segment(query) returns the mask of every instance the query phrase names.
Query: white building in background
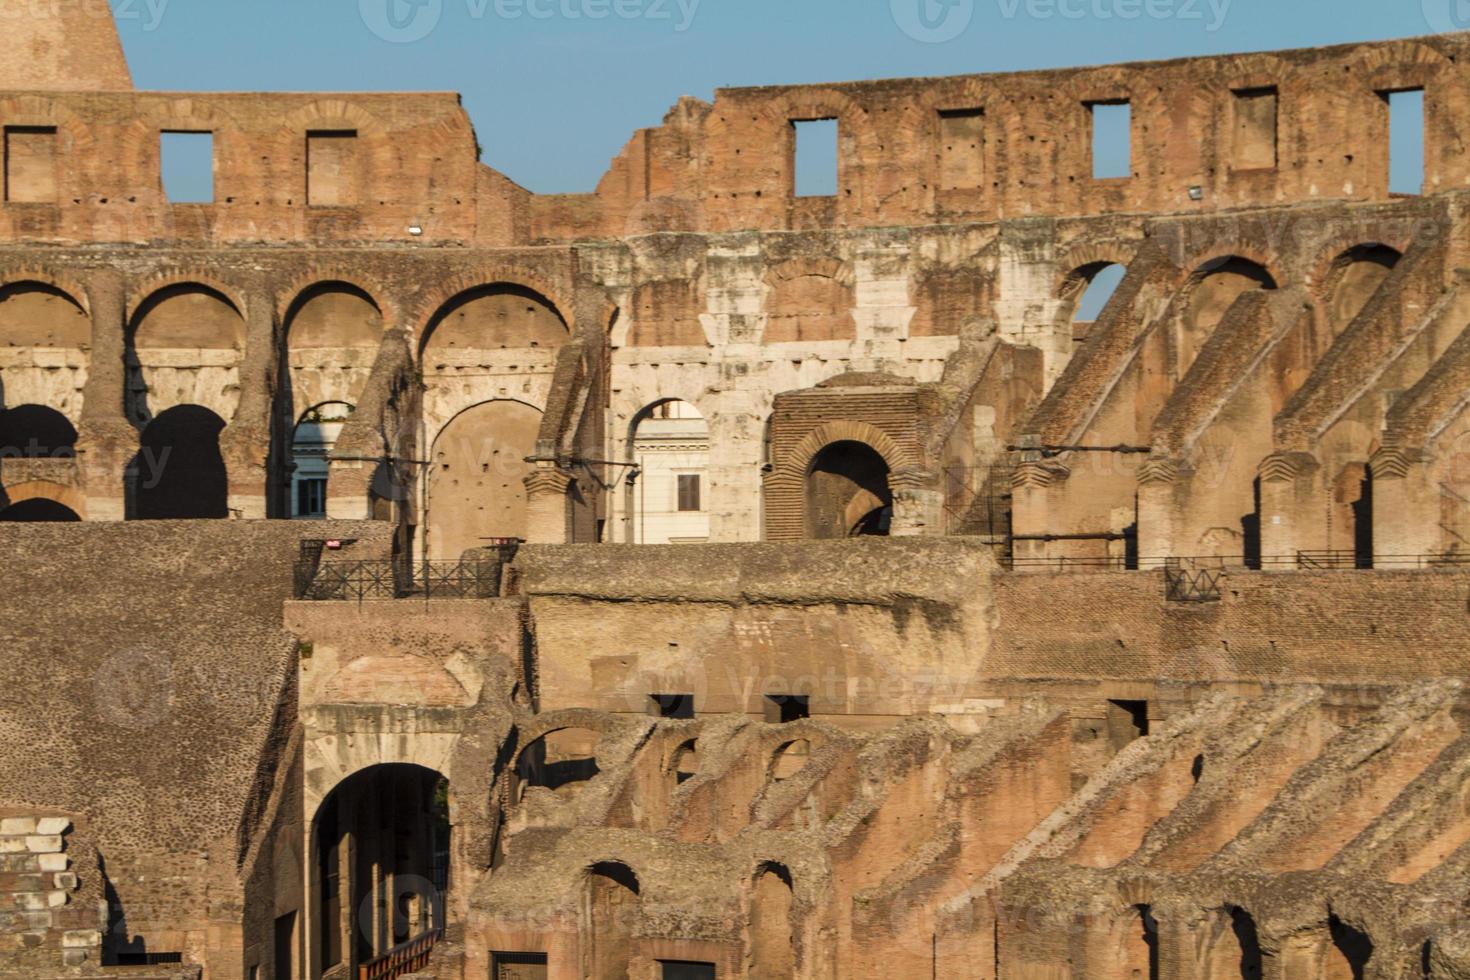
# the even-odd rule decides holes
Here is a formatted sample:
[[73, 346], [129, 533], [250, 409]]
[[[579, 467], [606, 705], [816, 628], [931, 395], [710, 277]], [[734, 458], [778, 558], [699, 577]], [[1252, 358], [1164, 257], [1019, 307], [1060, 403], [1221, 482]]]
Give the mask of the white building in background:
[[309, 410], [297, 424], [292, 440], [292, 474], [291, 515], [297, 519], [324, 519], [327, 514], [329, 455], [353, 406], [342, 403], [328, 403]]
[[707, 422], [692, 405], [682, 401], [666, 401], [651, 407], [637, 423], [633, 439], [633, 461], [638, 468], [630, 486], [628, 512], [631, 518], [631, 541], [638, 544], [699, 543], [708, 541], [710, 532], [707, 478], [709, 463], [709, 430]]

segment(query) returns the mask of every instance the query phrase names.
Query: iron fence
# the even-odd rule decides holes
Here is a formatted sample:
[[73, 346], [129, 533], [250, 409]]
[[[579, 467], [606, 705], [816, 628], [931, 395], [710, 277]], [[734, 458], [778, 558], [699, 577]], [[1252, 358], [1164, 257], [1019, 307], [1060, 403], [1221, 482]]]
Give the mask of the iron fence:
[[296, 571], [297, 599], [308, 601], [356, 601], [405, 599], [490, 598], [499, 597], [505, 561], [491, 558], [475, 558], [452, 562], [410, 562], [398, 560], [299, 562]]
[[1136, 558], [1119, 555], [1014, 557], [1003, 560], [1004, 567], [1017, 571], [1155, 571], [1172, 567], [1187, 569], [1237, 572], [1298, 570], [1303, 571], [1405, 570], [1470, 570], [1470, 554], [1404, 555], [1376, 555], [1369, 561], [1360, 559], [1352, 552], [1300, 552], [1294, 555], [1261, 557], [1214, 556], [1151, 558]]
[[1208, 603], [1221, 601], [1223, 594], [1221, 583], [1224, 572], [1217, 570], [1195, 570], [1178, 567], [1165, 567], [1166, 599], [1171, 602], [1180, 603]]

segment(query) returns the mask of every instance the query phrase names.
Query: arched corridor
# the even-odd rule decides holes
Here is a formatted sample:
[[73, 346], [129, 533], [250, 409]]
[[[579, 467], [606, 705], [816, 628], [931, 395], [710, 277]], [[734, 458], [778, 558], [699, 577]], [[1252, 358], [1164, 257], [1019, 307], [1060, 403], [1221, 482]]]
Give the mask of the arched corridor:
[[451, 884], [449, 862], [450, 836], [448, 783], [439, 773], [411, 764], [382, 764], [358, 772], [337, 786], [318, 809], [313, 826], [313, 861], [310, 885], [312, 921], [312, 977], [320, 977], [344, 963], [353, 977], [362, 966], [396, 946], [445, 927], [445, 896]]
[[428, 515], [430, 555], [436, 560], [458, 560], [466, 550], [483, 547], [493, 538], [524, 538], [526, 533], [526, 489], [523, 481], [533, 470], [525, 459], [534, 453], [543, 415], [537, 408], [519, 401], [495, 400], [473, 406], [457, 415], [441, 430], [434, 444], [428, 476]]
[[31, 459], [54, 458], [69, 458], [75, 455], [76, 429], [63, 414], [49, 407], [37, 405], [21, 405], [0, 412], [0, 460], [20, 458]]
[[806, 489], [807, 528], [809, 537], [820, 539], [839, 539], [858, 536], [887, 536], [893, 516], [893, 495], [888, 485], [889, 467], [881, 455], [866, 444], [853, 441], [840, 441], [828, 445], [815, 456], [807, 474]]
[[138, 520], [197, 519], [224, 518], [228, 516], [228, 482], [226, 466], [220, 448], [220, 436], [225, 427], [224, 421], [211, 410], [194, 405], [182, 405], [163, 412], [143, 430], [140, 447], [125, 475], [129, 504], [129, 518]]

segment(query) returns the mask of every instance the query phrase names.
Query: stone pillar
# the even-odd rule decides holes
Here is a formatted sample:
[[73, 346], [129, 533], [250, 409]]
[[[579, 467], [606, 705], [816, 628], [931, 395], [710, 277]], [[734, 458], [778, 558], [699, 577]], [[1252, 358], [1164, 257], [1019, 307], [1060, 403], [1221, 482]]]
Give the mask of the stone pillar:
[[1323, 550], [1326, 546], [1324, 525], [1320, 517], [1317, 485], [1320, 466], [1308, 452], [1274, 453], [1264, 460], [1258, 470], [1261, 481], [1261, 543], [1265, 569], [1290, 570], [1296, 566], [1290, 561], [1270, 561], [1270, 559], [1293, 559], [1299, 551]]
[[1181, 540], [1185, 523], [1180, 500], [1187, 496], [1187, 478], [1181, 482], [1181, 468], [1175, 460], [1164, 458], [1151, 458], [1138, 470], [1138, 529], [1140, 565], [1145, 567], [1171, 557], [1193, 557], [1181, 554]]
[[94, 521], [120, 521], [126, 518], [125, 471], [139, 448], [139, 432], [125, 416], [126, 294], [121, 274], [111, 268], [90, 273], [85, 285], [92, 322], [91, 350], [77, 440], [79, 478], [86, 506], [83, 518]]
[[892, 472], [888, 481], [893, 497], [893, 517], [889, 534], [894, 537], [913, 536], [942, 536], [944, 532], [944, 492], [935, 474], [924, 470]]
[[1051, 550], [1045, 541], [1020, 539], [1054, 533], [1065, 495], [1066, 486], [1070, 471], [1067, 466], [1056, 460], [1037, 459], [1022, 462], [1016, 469], [1012, 478], [1012, 535], [1018, 539], [1012, 545], [1015, 559], [1038, 559], [1051, 557]]
[[1373, 477], [1373, 541], [1375, 557], [1432, 555], [1442, 550], [1439, 525], [1440, 504], [1436, 490], [1431, 486], [1427, 467], [1421, 452], [1395, 448], [1382, 448], [1374, 455], [1369, 464]]
[[270, 289], [257, 283], [246, 296], [246, 344], [239, 373], [240, 397], [235, 415], [221, 436], [221, 448], [228, 470], [228, 505], [233, 517], [244, 519], [264, 519], [268, 513], [268, 496], [279, 491], [279, 487], [267, 486], [272, 434], [271, 420], [278, 348], [274, 296]]
[[527, 492], [526, 519], [526, 542], [533, 544], [571, 544], [571, 529], [568, 494], [574, 481], [570, 475], [549, 463], [539, 463], [537, 470], [524, 479]]

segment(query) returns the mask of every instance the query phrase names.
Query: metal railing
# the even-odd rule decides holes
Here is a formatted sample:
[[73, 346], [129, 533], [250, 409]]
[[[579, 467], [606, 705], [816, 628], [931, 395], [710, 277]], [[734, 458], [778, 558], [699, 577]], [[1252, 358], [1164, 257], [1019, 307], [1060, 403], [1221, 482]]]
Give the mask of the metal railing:
[[301, 561], [296, 568], [296, 599], [308, 601], [354, 601], [403, 599], [494, 598], [500, 596], [505, 560], [475, 557], [455, 562], [409, 562], [391, 559], [358, 561], [325, 561], [313, 564]]
[[1377, 570], [1460, 570], [1470, 568], [1470, 554], [1406, 555], [1376, 555], [1370, 563], [1362, 561], [1352, 552], [1300, 552], [1289, 556], [1270, 556], [1248, 559], [1241, 556], [1215, 556], [1148, 558], [1127, 558], [1117, 555], [1025, 557], [1014, 557], [1002, 562], [1006, 568], [1017, 571], [1117, 571], [1155, 571], [1172, 567], [1188, 569], [1242, 572], [1269, 570], [1330, 571]]
[[395, 947], [381, 956], [359, 966], [358, 980], [396, 980], [400, 977], [419, 970], [427, 966], [435, 946], [442, 937], [442, 930], [436, 929]]
[[1194, 570], [1182, 568], [1165, 568], [1166, 601], [1178, 603], [1208, 603], [1221, 601], [1223, 594], [1221, 583], [1224, 572], [1216, 570]]

